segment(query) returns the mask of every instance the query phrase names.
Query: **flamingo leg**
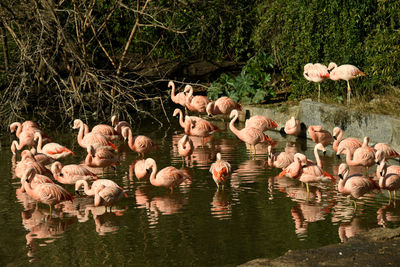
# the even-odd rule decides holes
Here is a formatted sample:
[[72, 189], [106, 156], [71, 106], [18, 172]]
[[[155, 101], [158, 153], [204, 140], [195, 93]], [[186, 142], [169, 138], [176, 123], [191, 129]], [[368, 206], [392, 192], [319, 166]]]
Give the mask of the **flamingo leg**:
[[318, 102], [320, 102], [320, 83], [318, 83]]
[[307, 199], [309, 195], [310, 190], [309, 192], [309, 184], [308, 183], [304, 183], [306, 184], [307, 195]]
[[391, 192], [392, 191], [388, 190], [389, 194], [389, 202], [391, 199]]
[[49, 205], [50, 211], [50, 218], [52, 214], [52, 207], [53, 206]]
[[350, 105], [350, 100], [351, 90], [349, 81], [347, 81], [347, 86], [348, 84], [347, 89], [347, 105]]
[[224, 190], [224, 184], [220, 185], [222, 186], [222, 190]]
[[357, 201], [353, 200], [354, 204], [354, 212], [355, 212], [357, 208], [356, 202]]
[[396, 191], [394, 189], [394, 201], [396, 198]]

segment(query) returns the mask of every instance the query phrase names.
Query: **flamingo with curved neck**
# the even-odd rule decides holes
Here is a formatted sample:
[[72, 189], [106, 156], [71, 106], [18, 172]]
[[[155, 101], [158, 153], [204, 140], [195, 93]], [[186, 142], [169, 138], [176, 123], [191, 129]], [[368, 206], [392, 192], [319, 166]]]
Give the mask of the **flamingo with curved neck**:
[[295, 117], [290, 117], [292, 118], [285, 122], [284, 132], [289, 135], [294, 135], [296, 136], [300, 134], [301, 130], [300, 121], [295, 119]]
[[189, 136], [185, 134], [178, 142], [178, 153], [182, 158], [183, 162], [185, 157], [190, 157], [193, 152], [194, 148], [193, 142], [189, 137]]
[[335, 152], [342, 151], [342, 147], [346, 148], [350, 151], [350, 155], [353, 156], [354, 152], [356, 149], [361, 147], [362, 143], [358, 140], [354, 138], [347, 138], [342, 140], [343, 132], [343, 130], [336, 126], [333, 130], [333, 137], [335, 141], [333, 143], [333, 148]]
[[34, 136], [34, 140], [37, 141], [38, 139], [37, 149], [36, 147], [37, 152], [45, 154], [57, 160], [61, 158], [66, 157], [70, 155], [75, 155], [74, 152], [69, 149], [68, 148], [57, 143], [48, 143], [42, 147], [42, 134], [39, 132], [35, 132]]
[[388, 172], [388, 167], [386, 162], [382, 161], [379, 165], [377, 169], [376, 174], [379, 179], [379, 188], [388, 190], [389, 194], [389, 199], [391, 199], [391, 193], [393, 190], [394, 194], [394, 198], [396, 198], [396, 191], [400, 189], [400, 175], [397, 173]]
[[294, 153], [290, 153], [283, 151], [284, 152], [279, 152], [273, 153], [272, 150], [272, 146], [270, 145], [268, 145], [268, 158], [267, 162], [268, 166], [275, 168], [281, 168], [283, 169], [290, 165], [294, 160]]
[[104, 186], [109, 187], [118, 187], [118, 186], [114, 181], [107, 179], [99, 179], [95, 181], [94, 181], [90, 187], [88, 183], [86, 180], [80, 180], [76, 181], [75, 186], [75, 191], [78, 195], [79, 193], [79, 191], [82, 186], [84, 187], [84, 193], [89, 196], [94, 196], [97, 189], [104, 185]]
[[193, 87], [190, 85], [186, 85], [184, 91], [186, 93], [185, 104], [187, 108], [191, 111], [197, 112], [202, 114], [206, 114], [206, 108], [209, 102], [211, 101], [205, 96], [198, 95], [194, 96], [193, 95]]
[[186, 101], [185, 93], [183, 92], [181, 92], [177, 94], [175, 92], [175, 85], [173, 81], [169, 81], [168, 86], [168, 88], [172, 87], [171, 92], [171, 100], [176, 104], [178, 104], [184, 107], [185, 107]]
[[79, 145], [84, 148], [87, 148], [89, 144], [90, 145], [94, 146], [95, 148], [101, 146], [110, 146], [115, 149], [117, 149], [115, 145], [108, 140], [104, 135], [96, 133], [89, 132], [89, 129], [87, 125], [83, 123], [84, 122], [79, 119], [75, 119], [74, 122], [73, 129], [79, 129], [77, 140]]
[[131, 150], [136, 152], [141, 156], [143, 157], [148, 153], [155, 149], [159, 149], [157, 145], [152, 141], [152, 139], [146, 136], [142, 135], [137, 136], [133, 137], [132, 129], [129, 127], [124, 127], [122, 131], [122, 135], [126, 141], [127, 138], [128, 142], [128, 145]]
[[344, 152], [346, 153], [346, 161], [347, 165], [352, 166], [364, 166], [366, 169], [366, 173], [368, 177], [368, 169], [376, 163], [375, 160], [375, 152], [373, 148], [372, 148], [368, 145], [369, 139], [369, 137], [365, 137], [362, 146], [354, 151], [353, 158], [351, 158], [351, 155], [349, 149], [345, 148], [341, 149], [343, 150], [338, 150], [338, 154]]

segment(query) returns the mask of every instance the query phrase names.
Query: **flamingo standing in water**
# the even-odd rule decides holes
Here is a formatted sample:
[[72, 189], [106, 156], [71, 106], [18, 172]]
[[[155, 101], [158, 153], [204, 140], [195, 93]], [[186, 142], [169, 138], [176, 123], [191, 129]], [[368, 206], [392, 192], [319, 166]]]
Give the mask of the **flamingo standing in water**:
[[37, 184], [54, 183], [53, 180], [46, 176], [37, 173], [34, 167], [27, 167], [29, 168], [25, 169], [25, 172], [21, 179], [21, 192], [25, 192], [24, 181], [31, 179], [32, 179], [31, 183], [31, 187], [34, 188], [35, 188]]
[[16, 167], [15, 168], [15, 176], [19, 178], [22, 178], [27, 168], [33, 167], [35, 170], [37, 174], [45, 175], [46, 176], [50, 178], [52, 178], [53, 177], [51, 172], [42, 164], [36, 161], [32, 153], [28, 150], [24, 150], [21, 154], [21, 161], [17, 163]]
[[213, 179], [216, 184], [218, 188], [222, 187], [222, 190], [224, 190], [224, 187], [231, 174], [231, 167], [230, 163], [222, 159], [221, 153], [217, 153], [216, 158], [216, 162], [215, 162], [211, 165], [209, 170], [212, 174]]
[[275, 168], [279, 168], [283, 169], [290, 165], [294, 160], [294, 155], [295, 153], [288, 152], [286, 151], [273, 153], [272, 150], [272, 146], [270, 145], [268, 145], [268, 158], [267, 162], [268, 166]]
[[350, 101], [351, 91], [349, 80], [362, 76], [367, 76], [364, 72], [360, 71], [356, 66], [348, 64], [337, 66], [337, 64], [332, 62], [328, 65], [328, 71], [330, 71], [329, 76], [330, 79], [335, 81], [340, 80], [345, 80], [347, 83], [347, 105], [350, 105]]
[[198, 136], [203, 138], [209, 136], [215, 132], [221, 130], [217, 127], [216, 127], [209, 122], [205, 120], [195, 120], [193, 121], [190, 116], [185, 116], [185, 126], [184, 128], [185, 134], [192, 136]]
[[69, 149], [68, 148], [57, 143], [49, 143], [45, 144], [42, 148], [42, 136], [40, 132], [35, 132], [34, 139], [35, 141], [39, 140], [38, 141], [37, 149], [36, 147], [37, 152], [45, 154], [57, 160], [71, 155], [75, 155], [74, 152]]
[[91, 145], [89, 145], [87, 149], [88, 154], [87, 155], [85, 159], [85, 164], [90, 167], [101, 167], [103, 171], [103, 177], [104, 175], [104, 169], [109, 166], [114, 166], [119, 164], [119, 162], [118, 155], [115, 154], [113, 149], [111, 147], [105, 146], [95, 148]]
[[334, 139], [331, 133], [328, 131], [322, 129], [322, 126], [318, 126], [312, 125], [314, 126], [309, 126], [308, 131], [311, 138], [314, 142], [316, 144], [320, 143], [325, 147], [329, 145], [334, 142]]
[[[379, 165], [386, 161], [386, 153], [384, 151], [380, 150], [378, 150], [377, 152], [376, 150], [375, 156], [376, 164]], [[387, 167], [387, 173], [395, 173], [400, 175], [400, 166], [398, 165], [392, 165]]]
[[188, 157], [190, 159], [191, 154], [192, 155], [194, 148], [193, 142], [189, 137], [189, 136], [185, 134], [178, 142], [178, 153], [182, 158], [183, 162], [185, 162], [185, 157]]
[[338, 154], [342, 153], [344, 150], [346, 154], [346, 161], [347, 165], [352, 166], [362, 166], [366, 167], [366, 173], [368, 177], [368, 169], [376, 163], [375, 158], [375, 150], [368, 145], [369, 139], [369, 137], [365, 137], [362, 145], [360, 148], [356, 149], [353, 155], [353, 159], [352, 157], [351, 159], [350, 152], [347, 148], [343, 148], [342, 150], [338, 150]]
[[39, 130], [39, 127], [35, 122], [31, 121], [26, 121], [21, 124], [20, 122], [14, 122], [10, 124], [10, 130], [12, 134], [15, 130], [16, 132], [16, 136], [18, 139], [23, 130], [31, 130], [29, 131], [35, 130]]
[[74, 122], [73, 129], [79, 129], [77, 140], [79, 145], [83, 148], [87, 148], [90, 144], [91, 145], [95, 147], [104, 146], [110, 146], [116, 150], [116, 146], [112, 143], [103, 135], [102, 134], [89, 132], [89, 129], [87, 125], [83, 123], [84, 122], [79, 119], [75, 119]]
[[[343, 148], [347, 148], [350, 152], [350, 156], [352, 157], [354, 153], [354, 151], [362, 146], [362, 143], [358, 140], [354, 138], [347, 138], [342, 140], [343, 132], [339, 127], [335, 127], [333, 130], [333, 137], [335, 141], [333, 143], [333, 148], [335, 152], [342, 151], [345, 155]], [[339, 154], [338, 152], [337, 156], [340, 157]]]
[[[371, 179], [356, 174], [356, 175], [349, 176], [349, 167], [346, 163], [342, 163], [339, 167], [339, 171], [338, 173], [340, 180], [338, 184], [338, 191], [344, 195], [349, 195], [356, 199], [360, 198], [362, 196], [367, 193], [371, 192], [375, 189], [379, 189], [378, 185]], [[356, 201], [354, 201], [354, 206], [356, 210]]]
[[14, 140], [11, 145], [11, 150], [14, 155], [15, 155], [17, 150], [21, 150], [26, 146], [30, 147], [31, 148], [35, 146], [34, 137], [35, 132], [31, 131], [23, 131], [19, 136], [19, 144], [17, 140]]
[[388, 172], [388, 168], [387, 163], [383, 160], [379, 165], [377, 169], [377, 176], [379, 179], [379, 186], [381, 189], [385, 189], [389, 191], [389, 202], [391, 198], [391, 193], [393, 190], [394, 194], [394, 198], [396, 198], [396, 191], [400, 189], [400, 176], [398, 173], [394, 173]]
[[267, 131], [268, 130], [274, 129], [278, 127], [278, 124], [273, 120], [265, 116], [260, 115], [256, 115], [251, 117], [245, 121], [245, 128], [250, 127], [252, 127], [258, 129], [263, 132]]
[[178, 104], [186, 108], [186, 97], [184, 92], [181, 92], [176, 94], [175, 91], [175, 85], [173, 81], [169, 81], [168, 86], [168, 88], [171, 87], [171, 100], [176, 104]]
[[235, 122], [238, 118], [238, 112], [237, 110], [233, 110], [230, 115], [230, 119], [231, 119], [229, 126], [230, 130], [241, 140], [247, 144], [250, 145], [250, 151], [252, 146], [254, 147], [254, 152], [256, 155], [255, 146], [256, 144], [264, 142], [268, 142], [271, 145], [273, 142], [272, 138], [264, 134], [261, 130], [251, 127], [246, 127], [240, 130], [237, 129], [234, 125]]
[[112, 126], [114, 127], [115, 133], [116, 131], [118, 135], [122, 136], [122, 128], [125, 127], [131, 127], [129, 123], [126, 121], [119, 121], [117, 117], [118, 116], [113, 115], [111, 118]]
[[85, 180], [78, 180], [75, 184], [75, 191], [78, 195], [81, 187], [83, 186], [84, 190], [84, 193], [88, 196], [94, 196], [96, 192], [99, 188], [103, 186], [108, 187], [120, 187], [114, 181], [107, 179], [98, 179], [93, 182], [91, 186], [89, 186], [88, 182]]
[[281, 178], [284, 176], [286, 176], [293, 179], [297, 179], [300, 177], [301, 173], [302, 166], [302, 162], [306, 161], [307, 159], [305, 155], [300, 153], [296, 153], [294, 156], [294, 161], [288, 166], [279, 174], [279, 178]]
[[330, 77], [330, 75], [328, 71], [328, 69], [325, 65], [318, 63], [315, 64], [309, 63], [304, 66], [303, 76], [309, 81], [316, 82], [318, 85], [318, 102], [320, 102], [320, 83]]
[[128, 145], [131, 150], [137, 152], [140, 156], [144, 158], [145, 155], [155, 149], [159, 149], [157, 145], [153, 142], [151, 138], [141, 135], [133, 137], [132, 131], [130, 127], [124, 127], [122, 130], [122, 135], [126, 141], [127, 139], [128, 141]]
[[59, 182], [63, 184], [74, 184], [79, 180], [85, 180], [89, 181], [96, 180], [98, 179], [97, 175], [93, 173], [83, 166], [84, 165], [71, 164], [63, 166], [60, 162], [57, 161], [52, 164], [51, 169], [54, 178]]
[[[202, 121], [201, 125], [202, 124], [206, 124], [208, 125], [207, 127], [212, 131], [220, 131], [220, 129], [216, 126], [208, 121], [196, 116], [189, 116], [190, 119], [193, 124], [193, 122]], [[173, 113], [174, 118], [176, 116], [180, 117], [179, 118], [179, 123], [181, 127], [185, 129], [186, 123], [187, 123], [185, 115], [185, 122], [183, 119], [183, 114], [181, 110], [179, 109], [175, 109]]]
[[138, 180], [143, 180], [148, 179], [150, 175], [147, 171], [145, 165], [145, 159], [143, 159], [135, 162], [134, 169], [135, 176], [136, 176]]
[[115, 140], [120, 138], [121, 137], [118, 133], [112, 126], [105, 124], [99, 124], [95, 126], [92, 129], [91, 133], [100, 134], [107, 138], [109, 140]]
[[292, 118], [285, 122], [284, 132], [287, 133], [285, 134], [297, 136], [299, 135], [301, 131], [301, 127], [300, 122], [299, 120], [295, 119], [295, 117], [290, 117]]
[[209, 102], [206, 108], [207, 115], [211, 116], [216, 115], [222, 114], [226, 115], [230, 114], [230, 113], [233, 109], [242, 110], [242, 109], [241, 105], [237, 103], [230, 98], [225, 96], [219, 98], [214, 102]]
[[383, 151], [386, 160], [387, 159], [391, 159], [396, 157], [399, 159], [400, 159], [400, 155], [394, 148], [389, 145], [385, 143], [378, 143], [373, 146], [373, 147], [376, 151], [380, 150]]
[[178, 186], [187, 179], [191, 180], [190, 175], [185, 171], [176, 169], [175, 167], [171, 166], [166, 167], [161, 170], [157, 173], [157, 165], [154, 159], [148, 158], [145, 163], [146, 170], [151, 171], [150, 177], [150, 181], [152, 185], [159, 187], [164, 187], [169, 188], [172, 192], [174, 187]]
[[197, 112], [201, 114], [206, 114], [206, 109], [207, 105], [211, 102], [206, 96], [199, 95], [193, 96], [193, 87], [190, 85], [186, 85], [184, 91], [186, 96], [185, 100], [185, 104], [187, 108], [191, 111]]
[[73, 197], [63, 188], [57, 184], [51, 183], [36, 184], [36, 186], [32, 187], [31, 183], [34, 177], [34, 170], [29, 178], [23, 180], [23, 185], [25, 190], [29, 196], [35, 200], [45, 204], [49, 205], [51, 214], [51, 209], [53, 205], [57, 204], [63, 201], [73, 201]]
[[121, 187], [117, 186], [118, 187], [112, 186], [106, 186], [103, 184], [98, 187], [95, 191], [94, 200], [94, 206], [98, 207], [96, 206], [104, 205], [107, 212], [107, 207], [110, 207], [110, 211], [111, 213], [112, 205], [120, 199], [125, 195], [127, 197], [126, 193]]

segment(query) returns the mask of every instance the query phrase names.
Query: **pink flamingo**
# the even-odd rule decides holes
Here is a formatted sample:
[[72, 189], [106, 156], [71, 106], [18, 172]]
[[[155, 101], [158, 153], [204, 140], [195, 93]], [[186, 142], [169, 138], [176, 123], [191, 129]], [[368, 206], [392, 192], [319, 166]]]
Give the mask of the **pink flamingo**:
[[268, 158], [267, 162], [268, 166], [275, 168], [279, 168], [283, 169], [289, 166], [294, 160], [294, 154], [296, 153], [290, 153], [285, 151], [283, 152], [279, 152], [273, 153], [272, 150], [272, 146], [270, 145], [268, 145]]
[[368, 145], [369, 139], [369, 137], [365, 137], [362, 145], [360, 148], [356, 149], [353, 155], [353, 160], [350, 155], [350, 151], [346, 148], [343, 148], [343, 150], [338, 150], [338, 154], [342, 153], [344, 150], [346, 154], [346, 161], [347, 165], [352, 166], [358, 166], [360, 165], [366, 167], [366, 173], [368, 176], [368, 168], [372, 166], [376, 163], [375, 158], [375, 152], [373, 148], [372, 148]]
[[[193, 122], [202, 121], [202, 123], [209, 125], [210, 130], [215, 131], [220, 131], [220, 129], [216, 126], [208, 121], [196, 116], [189, 116], [189, 119], [190, 117], [192, 124]], [[185, 115], [185, 122], [183, 119], [183, 114], [181, 110], [179, 109], [175, 109], [173, 114], [174, 118], [175, 116], [179, 116], [179, 123], [181, 127], [185, 129], [186, 123], [187, 123]]]
[[11, 145], [11, 150], [13, 154], [17, 154], [16, 153], [17, 150], [21, 150], [26, 146], [30, 147], [31, 148], [35, 146], [34, 136], [34, 132], [32, 131], [23, 131], [19, 136], [19, 144], [18, 141], [14, 140]]
[[74, 152], [64, 146], [61, 145], [57, 143], [48, 143], [42, 147], [42, 136], [40, 132], [36, 132], [34, 136], [35, 136], [35, 141], [39, 140], [38, 141], [38, 144], [36, 150], [40, 153], [46, 154], [47, 155], [57, 160], [68, 156], [71, 155], [75, 155]]
[[250, 127], [252, 127], [258, 129], [263, 132], [267, 131], [268, 130], [274, 129], [278, 127], [278, 124], [273, 120], [265, 116], [260, 115], [256, 115], [251, 117], [245, 121], [245, 128]]
[[184, 91], [186, 96], [185, 100], [185, 104], [187, 108], [191, 111], [197, 112], [201, 114], [206, 114], [206, 108], [209, 102], [211, 101], [205, 96], [199, 95], [193, 96], [193, 87], [190, 85], [186, 85]]
[[[240, 130], [237, 129], [234, 125], [235, 121], [238, 119], [238, 112], [237, 110], [233, 110], [230, 115], [230, 119], [231, 119], [229, 126], [230, 130], [241, 140], [246, 143], [250, 145], [250, 151], [253, 145], [255, 151], [255, 146], [257, 143], [267, 142], [271, 145], [273, 142], [272, 138], [264, 134], [261, 130], [251, 127], [247, 127]], [[256, 155], [256, 151], [253, 152], [255, 152]]]
[[356, 66], [348, 64], [344, 65], [337, 66], [337, 64], [332, 62], [331, 62], [328, 67], [329, 72], [330, 71], [329, 75], [330, 79], [335, 81], [339, 80], [343, 80], [347, 81], [347, 105], [350, 105], [350, 100], [351, 90], [349, 81], [352, 79], [362, 76], [367, 76], [366, 74], [359, 70]]
[[309, 126], [308, 131], [311, 138], [314, 142], [316, 144], [320, 143], [325, 147], [333, 143], [334, 139], [331, 133], [328, 131], [322, 129], [322, 126], [318, 126], [312, 125], [314, 126]]
[[303, 76], [309, 81], [316, 82], [318, 85], [318, 102], [320, 102], [320, 83], [325, 80], [325, 79], [330, 77], [330, 75], [328, 71], [328, 69], [325, 65], [318, 63], [315, 64], [309, 63], [304, 66]]
[[32, 167], [34, 168], [37, 174], [45, 175], [46, 176], [50, 178], [52, 178], [52, 173], [43, 165], [36, 161], [34, 157], [30, 151], [28, 150], [24, 150], [21, 154], [21, 161], [16, 165], [15, 172], [15, 176], [19, 178], [22, 178], [24, 174], [26, 169]]
[[39, 127], [35, 122], [31, 121], [25, 121], [25, 122], [21, 124], [20, 122], [14, 122], [10, 124], [10, 132], [13, 133], [16, 129], [16, 135], [18, 139], [23, 130], [39, 130]]
[[122, 136], [122, 128], [125, 127], [131, 127], [129, 123], [125, 121], [119, 121], [117, 117], [118, 116], [113, 115], [111, 118], [112, 126], [113, 126], [115, 131], [118, 135]]
[[147, 172], [145, 165], [145, 159], [143, 159], [135, 162], [134, 169], [135, 176], [136, 176], [138, 180], [146, 180], [148, 179], [150, 175], [149, 172]]
[[93, 196], [95, 195], [97, 190], [103, 186], [108, 187], [120, 187], [114, 181], [107, 179], [98, 179], [93, 182], [91, 186], [89, 186], [88, 182], [85, 180], [78, 180], [75, 184], [75, 192], [80, 195], [79, 191], [82, 186], [83, 186], [84, 190], [84, 193], [88, 196]]
[[219, 189], [221, 184], [221, 186], [223, 191], [225, 185], [231, 174], [231, 167], [230, 163], [222, 159], [221, 153], [217, 153], [216, 158], [216, 162], [214, 162], [211, 166], [209, 170], [212, 175], [214, 181]]
[[384, 152], [385, 156], [385, 159], [391, 159], [396, 157], [400, 159], [400, 154], [397, 152], [396, 152], [394, 148], [387, 144], [383, 143], [378, 143], [373, 146], [373, 147], [376, 151], [380, 150]]
[[294, 117], [290, 117], [292, 118], [285, 122], [284, 132], [289, 135], [293, 135], [297, 136], [300, 134], [301, 130], [301, 128], [300, 121], [294, 118]]
[[190, 158], [191, 154], [192, 155], [194, 148], [193, 142], [189, 137], [189, 136], [185, 134], [178, 142], [178, 154], [182, 157], [183, 163], [185, 158], [186, 157]]
[[230, 98], [225, 96], [219, 98], [214, 102], [209, 102], [206, 108], [207, 113], [210, 117], [214, 115], [223, 114], [228, 115], [233, 109], [242, 110], [242, 109], [241, 105], [237, 103]]
[[379, 165], [377, 169], [377, 176], [379, 179], [379, 186], [381, 189], [385, 189], [389, 191], [389, 202], [391, 198], [391, 191], [395, 192], [394, 193], [394, 198], [396, 198], [396, 191], [400, 189], [400, 175], [397, 173], [392, 173], [388, 172], [388, 167], [385, 161], [382, 161]]
[[175, 85], [173, 81], [169, 81], [168, 85], [168, 89], [170, 87], [172, 87], [171, 92], [171, 100], [176, 104], [178, 104], [184, 107], [186, 107], [186, 99], [184, 91], [177, 94], [175, 94]]
[[191, 178], [187, 172], [182, 170], [179, 170], [172, 166], [169, 166], [162, 169], [157, 173], [157, 166], [155, 160], [151, 158], [147, 158], [145, 163], [146, 169], [151, 171], [150, 177], [150, 181], [152, 185], [159, 187], [163, 187], [170, 188], [172, 193], [174, 187], [179, 186], [182, 182], [186, 180], [186, 179], [191, 180]]
[[90, 167], [101, 167], [103, 170], [103, 176], [104, 174], [104, 168], [108, 167], [109, 166], [114, 166], [119, 164], [119, 160], [117, 155], [115, 154], [113, 149], [111, 147], [105, 146], [95, 148], [91, 145], [89, 145], [87, 149], [88, 154], [85, 159], [85, 164]]
[[[384, 151], [380, 150], [378, 150], [375, 154], [375, 158], [377, 165], [379, 165], [386, 161], [386, 157], [385, 159], [386, 153]], [[396, 165], [392, 165], [387, 167], [387, 173], [392, 173], [399, 174], [400, 176], [400, 166]]]
[[21, 192], [25, 192], [24, 181], [31, 179], [31, 186], [32, 188], [36, 187], [37, 184], [54, 183], [50, 178], [44, 175], [38, 174], [37, 173], [34, 167], [28, 167], [25, 171], [25, 172], [21, 179], [21, 189], [20, 187]]
[[51, 169], [54, 178], [59, 182], [63, 184], [74, 184], [79, 180], [86, 180], [90, 181], [98, 179], [97, 175], [93, 173], [83, 166], [82, 165], [72, 164], [67, 165], [63, 166], [60, 162], [56, 161], [56, 162], [52, 164]]
[[120, 199], [125, 195], [127, 198], [127, 195], [123, 189], [121, 187], [117, 186], [118, 187], [112, 186], [106, 186], [103, 184], [98, 187], [95, 191], [94, 200], [94, 206], [98, 206], [103, 205], [106, 207], [106, 211], [107, 211], [107, 207], [110, 207], [110, 211], [111, 213], [112, 205]]
[[185, 126], [184, 128], [185, 134], [192, 136], [207, 137], [217, 131], [220, 131], [220, 129], [209, 122], [205, 120], [192, 120], [190, 116], [185, 116]]
[[[349, 195], [356, 199], [360, 198], [362, 196], [367, 193], [371, 192], [375, 189], [379, 189], [378, 185], [371, 179], [356, 174], [356, 175], [349, 176], [349, 167], [346, 163], [342, 163], [339, 167], [339, 171], [338, 173], [340, 180], [338, 184], [338, 191], [344, 195]], [[356, 210], [356, 203], [354, 200], [354, 206]]]
[[144, 158], [145, 155], [155, 149], [159, 149], [157, 145], [153, 142], [151, 138], [141, 135], [133, 137], [132, 131], [130, 127], [124, 127], [122, 131], [122, 135], [126, 141], [127, 138], [128, 142], [128, 145], [131, 150], [137, 152], [140, 156]]
[[73, 129], [79, 129], [79, 131], [77, 139], [78, 143], [82, 148], [86, 148], [90, 145], [95, 146], [93, 147], [106, 146], [110, 146], [115, 149], [117, 149], [115, 145], [108, 140], [104, 135], [96, 133], [89, 132], [89, 129], [87, 125], [83, 123], [80, 119], [75, 119], [74, 122]]
[[120, 136], [118, 133], [112, 126], [104, 124], [99, 124], [95, 126], [92, 129], [91, 133], [99, 134], [104, 136], [105, 137], [109, 140], [115, 140], [120, 138]]
[[307, 161], [307, 159], [305, 155], [300, 153], [296, 153], [294, 156], [294, 161], [288, 166], [279, 174], [279, 178], [281, 178], [284, 176], [286, 176], [293, 179], [297, 179], [300, 177], [302, 168], [302, 162]]
[[[350, 152], [350, 156], [353, 156], [355, 150], [361, 147], [362, 143], [358, 140], [354, 138], [347, 138], [342, 140], [343, 132], [339, 127], [335, 127], [333, 130], [333, 137], [334, 139], [333, 148], [335, 152], [342, 151], [344, 150], [341, 148], [347, 148]], [[340, 157], [338, 152], [338, 157]]]
[[56, 160], [53, 158], [43, 153], [38, 153], [36, 149], [32, 147], [30, 151], [34, 157], [35, 161], [36, 161], [45, 166], [54, 163]]
[[59, 203], [63, 201], [73, 201], [73, 197], [62, 187], [53, 183], [38, 184], [34, 187], [32, 187], [31, 183], [34, 177], [33, 175], [23, 181], [24, 188], [28, 195], [35, 200], [45, 204], [49, 205], [51, 214], [51, 207], [54, 205]]

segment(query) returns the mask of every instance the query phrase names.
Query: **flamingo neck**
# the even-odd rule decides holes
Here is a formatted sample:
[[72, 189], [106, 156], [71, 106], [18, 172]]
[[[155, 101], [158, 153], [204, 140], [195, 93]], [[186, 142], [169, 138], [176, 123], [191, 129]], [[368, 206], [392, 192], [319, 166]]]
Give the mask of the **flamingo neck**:
[[179, 117], [179, 123], [182, 128], [185, 128], [185, 121], [183, 119], [183, 114], [181, 110], [179, 109], [178, 115]]
[[13, 124], [16, 125], [16, 129], [17, 127], [16, 132], [16, 136], [19, 138], [20, 135], [23, 129], [23, 128], [21, 124], [22, 123], [17, 122]]
[[171, 98], [173, 101], [174, 103], [176, 101], [175, 88], [175, 84], [173, 83], [170, 85], [172, 86], [171, 93]]
[[128, 146], [129, 146], [131, 150], [135, 150], [135, 146], [134, 141], [132, 130], [131, 128], [128, 128]]
[[42, 136], [40, 133], [38, 136], [38, 140], [37, 149], [36, 147], [37, 152], [42, 153]]
[[184, 132], [189, 135], [190, 135], [191, 131], [192, 122], [191, 119], [186, 119], [185, 121], [184, 128]]
[[150, 183], [155, 186], [159, 186], [160, 183], [157, 181], [156, 177], [157, 169], [157, 165], [155, 164], [153, 164], [151, 168], [152, 171], [150, 177]]
[[240, 135], [240, 131], [234, 126], [234, 124], [238, 117], [238, 113], [236, 113], [230, 122], [229, 127], [232, 132], [236, 135], [238, 135], [236, 136]]
[[359, 164], [356, 162], [351, 158], [351, 154], [350, 150], [346, 149], [345, 148], [346, 158], [346, 162], [347, 164], [352, 166], [357, 165]]
[[340, 144], [343, 134], [343, 132], [344, 131], [340, 130], [338, 136], [337, 136], [335, 141], [333, 143], [333, 148], [335, 152], [337, 152], [339, 144]]
[[84, 180], [80, 183], [83, 184], [84, 188], [84, 193], [89, 196], [94, 194], [93, 189], [90, 188], [88, 182], [85, 180]]
[[315, 145], [314, 151], [314, 155], [316, 159], [317, 166], [321, 168], [322, 168], [322, 163], [319, 156], [318, 151], [317, 145], [316, 147]]
[[85, 147], [84, 146], [82, 142], [84, 136], [84, 132], [85, 124], [81, 121], [80, 123], [79, 130], [78, 134], [77, 139], [78, 142], [81, 147]]

